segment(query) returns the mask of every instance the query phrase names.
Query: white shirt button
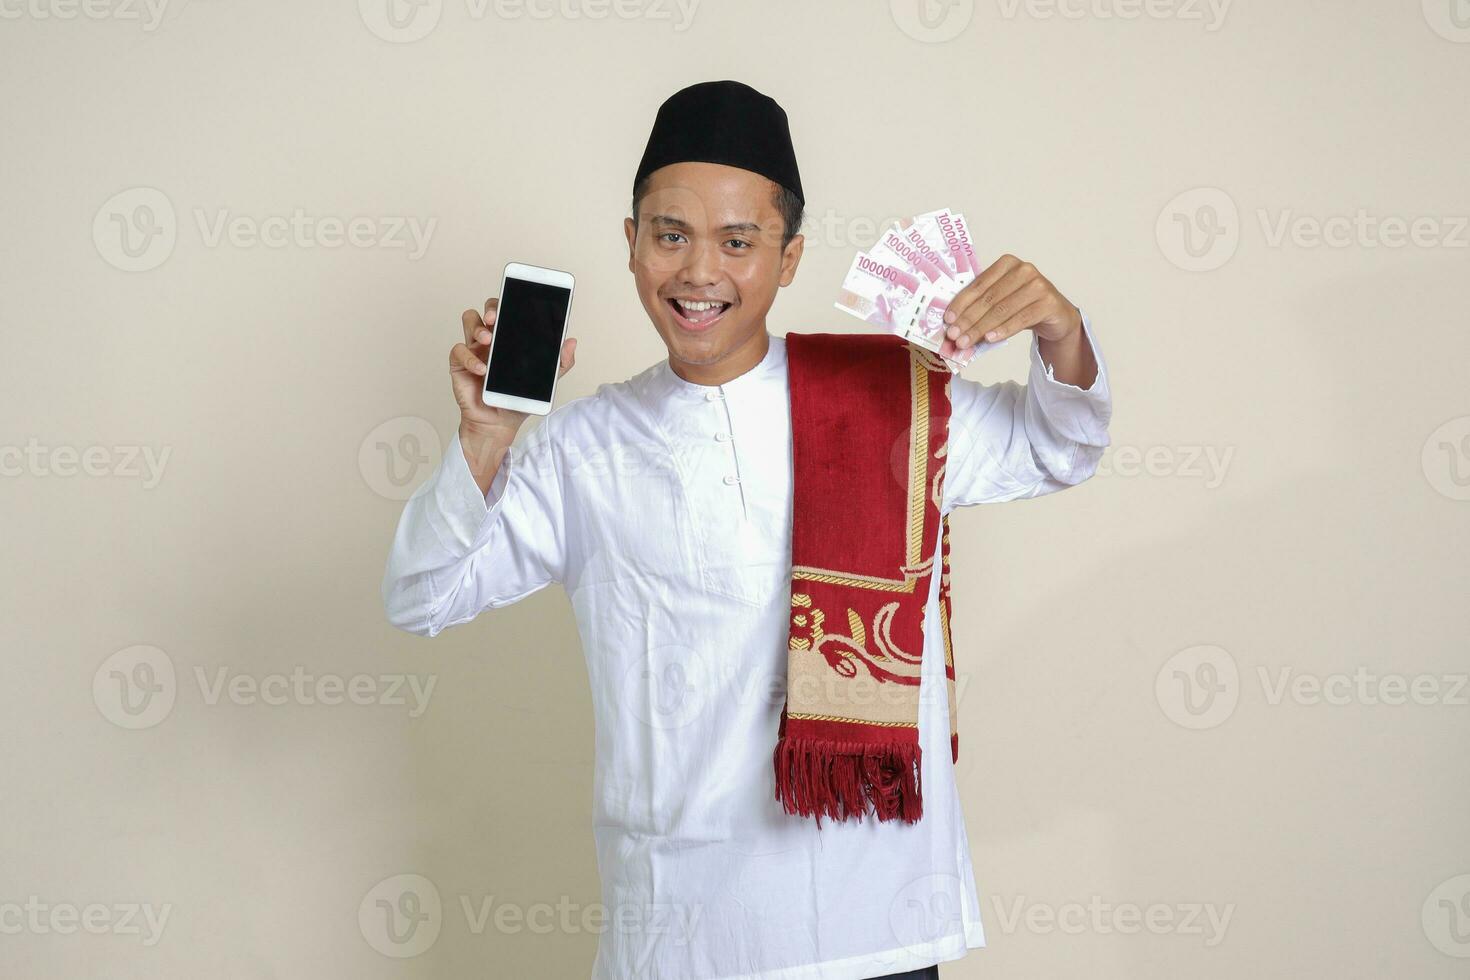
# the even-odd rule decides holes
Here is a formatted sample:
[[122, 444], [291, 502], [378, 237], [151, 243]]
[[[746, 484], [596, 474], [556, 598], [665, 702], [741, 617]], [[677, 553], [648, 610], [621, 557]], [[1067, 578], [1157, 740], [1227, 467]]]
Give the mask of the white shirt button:
[[708, 401], [713, 401], [724, 397], [723, 392], [719, 391], [709, 391], [705, 396]]
[[738, 477], [728, 475], [723, 478], [723, 482], [727, 485], [735, 485], [738, 481]]
[[717, 432], [715, 436], [716, 440], [722, 442], [732, 440], [732, 434], [725, 432]]

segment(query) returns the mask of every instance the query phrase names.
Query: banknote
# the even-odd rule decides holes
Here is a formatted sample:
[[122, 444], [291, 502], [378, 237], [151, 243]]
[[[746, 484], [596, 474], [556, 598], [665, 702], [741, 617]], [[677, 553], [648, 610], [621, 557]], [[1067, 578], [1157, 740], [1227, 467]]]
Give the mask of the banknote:
[[945, 337], [944, 313], [957, 294], [977, 278], [982, 268], [963, 214], [945, 208], [901, 219], [883, 231], [870, 250], [856, 254], [834, 305], [871, 325], [894, 333], [939, 354], [951, 371], [956, 373], [980, 353], [1000, 344], [983, 342], [961, 350]]
[[947, 208], [900, 220], [897, 224], [902, 229], [916, 225], [929, 241], [937, 239], [941, 244], [943, 253], [953, 267], [952, 275], [966, 285], [982, 271], [975, 256], [967, 225], [962, 214], [951, 212]]
[[952, 260], [940, 250], [930, 236], [926, 236], [917, 224], [905, 229], [896, 225], [882, 232], [878, 241], [868, 252], [875, 257], [899, 265], [905, 265], [931, 283], [952, 285], [958, 282]]
[[838, 309], [851, 314], [872, 325], [897, 333], [903, 333], [928, 289], [920, 274], [898, 262], [891, 261], [860, 251], [854, 258], [835, 304]]

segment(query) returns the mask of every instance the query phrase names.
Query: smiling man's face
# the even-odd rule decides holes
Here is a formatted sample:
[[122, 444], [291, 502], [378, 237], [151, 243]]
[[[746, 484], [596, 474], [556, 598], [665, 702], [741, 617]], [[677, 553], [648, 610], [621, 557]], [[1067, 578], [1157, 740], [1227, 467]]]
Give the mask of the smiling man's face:
[[682, 377], [703, 384], [722, 383], [755, 365], [766, 350], [766, 316], [778, 289], [793, 280], [804, 242], [798, 234], [783, 248], [784, 221], [776, 203], [777, 185], [765, 177], [743, 169], [710, 163], [684, 162], [654, 170], [638, 207], [638, 221], [625, 220], [630, 266], [643, 305], [670, 352], [670, 363]]

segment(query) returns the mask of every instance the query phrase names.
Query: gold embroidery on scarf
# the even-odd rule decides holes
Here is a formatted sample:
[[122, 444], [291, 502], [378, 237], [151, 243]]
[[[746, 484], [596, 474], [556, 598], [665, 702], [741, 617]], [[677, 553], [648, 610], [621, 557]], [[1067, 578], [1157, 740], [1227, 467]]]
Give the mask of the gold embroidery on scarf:
[[862, 619], [853, 609], [847, 608], [847, 614], [848, 622], [851, 635], [856, 644], [861, 647], [866, 648], [866, 633]]
[[804, 629], [810, 625], [809, 636], [797, 636], [794, 629], [788, 641], [788, 650], [808, 650], [813, 648], [813, 644], [819, 642], [824, 634], [822, 626], [825, 616], [822, 610], [812, 608], [812, 599], [810, 594], [793, 592], [790, 603], [795, 609], [813, 609], [810, 616], [801, 612], [792, 612], [791, 621], [793, 625]]
[[793, 566], [793, 578], [799, 580], [864, 588], [880, 591], [914, 592], [914, 582], [910, 577], [901, 580], [839, 572], [807, 566]]
[[[870, 630], [876, 650], [869, 648], [869, 628], [855, 610], [846, 609], [850, 635], [825, 632], [819, 625], [825, 617], [819, 608], [812, 613], [818, 624], [810, 637], [798, 636], [800, 629], [793, 629], [788, 642], [788, 651], [808, 651], [828, 657], [833, 667], [838, 667], [830, 658], [835, 657], [852, 665], [849, 670], [836, 669], [838, 673], [850, 678], [857, 675], [856, 664], [867, 664], [874, 678], [885, 683], [918, 684], [920, 675], [908, 671], [918, 671], [922, 663], [922, 649], [918, 652], [906, 651], [895, 643], [892, 633], [892, 624], [899, 607], [898, 601], [881, 606], [874, 614]], [[876, 663], [897, 677], [878, 677], [871, 669]]]
[[788, 719], [849, 723], [853, 724], [870, 725], [875, 727], [898, 728], [918, 728], [917, 723], [894, 721], [871, 721], [840, 716], [799, 713], [788, 713]]
[[928, 489], [928, 481], [925, 477], [929, 455], [929, 372], [920, 359], [913, 354], [914, 347], [910, 344], [911, 392], [911, 412], [912, 416], [909, 479], [909, 524], [907, 564], [912, 567], [922, 560], [923, 538], [923, 525], [925, 513], [925, 494]]
[[945, 665], [953, 670], [954, 665], [951, 635], [949, 607], [947, 598], [941, 609], [940, 623], [943, 642]]
[[882, 607], [875, 613], [873, 624], [876, 643], [880, 651], [873, 655], [876, 659], [895, 661], [912, 665], [917, 665], [921, 662], [922, 650], [917, 653], [910, 653], [897, 646], [892, 637], [892, 623], [900, 604], [895, 601]]
[[[952, 674], [954, 666], [950, 618], [951, 613], [950, 590], [950, 557], [948, 551], [950, 540], [949, 518], [946, 514], [942, 520], [941, 577], [940, 581], [941, 625], [945, 663]], [[948, 682], [953, 686], [953, 681]]]
[[912, 356], [916, 357], [924, 363], [928, 369], [938, 372], [942, 372], [947, 376], [946, 381], [947, 386], [952, 375], [947, 365], [938, 354], [908, 341], [907, 346]]

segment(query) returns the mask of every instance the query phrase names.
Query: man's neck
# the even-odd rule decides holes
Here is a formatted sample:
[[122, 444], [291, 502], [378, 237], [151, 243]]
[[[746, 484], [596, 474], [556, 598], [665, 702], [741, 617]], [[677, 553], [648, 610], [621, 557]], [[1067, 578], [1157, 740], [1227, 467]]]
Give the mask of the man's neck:
[[671, 356], [668, 363], [675, 374], [684, 380], [696, 384], [710, 386], [723, 384], [751, 370], [763, 361], [769, 349], [770, 336], [767, 330], [763, 327], [744, 343], [730, 352], [725, 357], [714, 363], [697, 365], [678, 362]]

